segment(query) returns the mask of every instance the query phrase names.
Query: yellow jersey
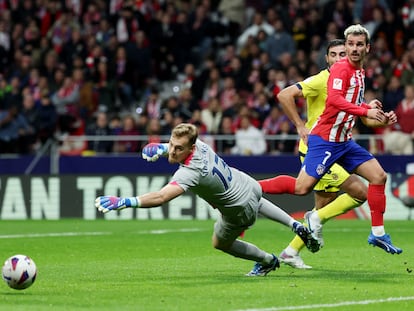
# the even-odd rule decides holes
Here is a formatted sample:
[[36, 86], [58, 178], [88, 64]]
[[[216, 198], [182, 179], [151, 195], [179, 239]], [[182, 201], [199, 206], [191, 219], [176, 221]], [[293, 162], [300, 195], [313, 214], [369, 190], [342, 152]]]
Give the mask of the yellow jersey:
[[[296, 84], [301, 90], [303, 95], [306, 100], [307, 116], [306, 128], [310, 129], [314, 125], [318, 118], [322, 113], [325, 108], [326, 101], [327, 95], [327, 83], [329, 76], [329, 71], [330, 70], [326, 69], [321, 71], [317, 74], [307, 78], [303, 81], [296, 83]], [[306, 155], [307, 147], [301, 139], [299, 146], [299, 152]]]

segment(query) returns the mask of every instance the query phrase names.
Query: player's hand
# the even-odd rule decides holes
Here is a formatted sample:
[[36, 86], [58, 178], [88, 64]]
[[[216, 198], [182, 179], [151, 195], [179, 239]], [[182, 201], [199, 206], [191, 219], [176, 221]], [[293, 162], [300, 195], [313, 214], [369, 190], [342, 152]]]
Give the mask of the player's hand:
[[367, 118], [372, 119], [384, 124], [387, 122], [387, 118], [385, 114], [381, 109], [374, 108], [372, 109], [368, 109], [367, 114]]
[[373, 99], [375, 100], [371, 100], [368, 104], [368, 107], [369, 105], [372, 110], [374, 108], [381, 109], [383, 108], [382, 102], [377, 99]]
[[308, 129], [303, 125], [299, 126], [298, 125], [297, 130], [298, 134], [305, 144], [306, 146], [308, 143], [309, 129]]
[[386, 125], [391, 125], [397, 123], [397, 116], [394, 111], [389, 111], [391, 112], [387, 112], [385, 113], [387, 120]]
[[144, 146], [144, 147], [142, 151], [142, 158], [147, 160], [148, 162], [152, 162], [157, 161], [159, 157], [168, 153], [168, 146], [167, 144], [155, 143], [151, 143]]
[[96, 198], [95, 203], [95, 207], [101, 212], [106, 213], [113, 210], [121, 210], [127, 207], [128, 207], [132, 206], [127, 198], [122, 198], [114, 196], [100, 196]]

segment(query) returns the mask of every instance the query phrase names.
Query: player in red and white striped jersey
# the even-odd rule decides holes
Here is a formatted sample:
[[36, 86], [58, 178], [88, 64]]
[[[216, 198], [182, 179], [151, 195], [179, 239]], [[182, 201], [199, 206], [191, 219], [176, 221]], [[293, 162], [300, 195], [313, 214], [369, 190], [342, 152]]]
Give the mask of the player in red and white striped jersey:
[[352, 139], [352, 130], [357, 116], [361, 118], [367, 126], [387, 126], [395, 123], [397, 118], [394, 112], [384, 112], [380, 101], [375, 99], [368, 104], [364, 102], [364, 81], [365, 75], [363, 67], [364, 59], [370, 48], [370, 37], [369, 32], [359, 24], [348, 27], [345, 31], [345, 47], [347, 56], [334, 64], [331, 68], [327, 86], [328, 92], [325, 109], [311, 130], [308, 139], [308, 150], [300, 172], [297, 178], [284, 175], [269, 179], [260, 181], [264, 193], [280, 194], [285, 193], [300, 195], [304, 195], [310, 192], [316, 184], [335, 162], [339, 164], [351, 173], [355, 173], [365, 178], [369, 182], [367, 198], [371, 213], [371, 232], [368, 238], [368, 243], [381, 248], [392, 254], [399, 254], [403, 251], [392, 244], [390, 236], [384, 232], [384, 214], [386, 205], [385, 186], [387, 175], [375, 157]]

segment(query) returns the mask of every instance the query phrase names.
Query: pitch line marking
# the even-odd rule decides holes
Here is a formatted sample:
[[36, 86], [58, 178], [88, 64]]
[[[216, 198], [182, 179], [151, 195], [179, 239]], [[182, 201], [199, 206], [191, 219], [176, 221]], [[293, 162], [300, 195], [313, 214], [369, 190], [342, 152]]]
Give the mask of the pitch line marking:
[[56, 237], [77, 236], [91, 236], [104, 235], [108, 235], [112, 233], [106, 232], [61, 232], [59, 233], [36, 233], [22, 234], [4, 235], [0, 235], [0, 239], [4, 239], [25, 238], [29, 238], [48, 237]]
[[307, 305], [297, 306], [275, 307], [266, 308], [244, 309], [236, 310], [238, 311], [275, 311], [296, 310], [315, 309], [328, 308], [332, 308], [344, 306], [359, 305], [365, 305], [381, 303], [399, 301], [405, 301], [414, 300], [414, 296], [409, 296], [407, 297], [391, 297], [383, 299], [356, 301], [347, 301], [331, 304], [319, 304]]
[[141, 234], [158, 234], [177, 233], [185, 233], [198, 232], [205, 231], [205, 230], [198, 228], [184, 228], [182, 229], [159, 229], [153, 230], [139, 231], [136, 233]]

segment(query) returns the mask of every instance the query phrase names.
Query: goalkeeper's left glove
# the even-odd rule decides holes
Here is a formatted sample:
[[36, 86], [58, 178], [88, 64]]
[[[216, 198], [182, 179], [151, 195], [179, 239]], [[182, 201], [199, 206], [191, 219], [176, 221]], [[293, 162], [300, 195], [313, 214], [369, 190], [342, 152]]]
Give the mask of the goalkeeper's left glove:
[[152, 143], [145, 145], [142, 151], [142, 155], [143, 159], [145, 159], [150, 162], [153, 162], [157, 160], [160, 156], [164, 156], [168, 154], [168, 144], [164, 143], [165, 144], [157, 143]]
[[96, 198], [95, 203], [95, 207], [100, 211], [104, 213], [106, 213], [113, 210], [121, 210], [128, 207], [139, 207], [140, 205], [139, 199], [136, 197], [124, 198], [113, 196], [100, 196]]

